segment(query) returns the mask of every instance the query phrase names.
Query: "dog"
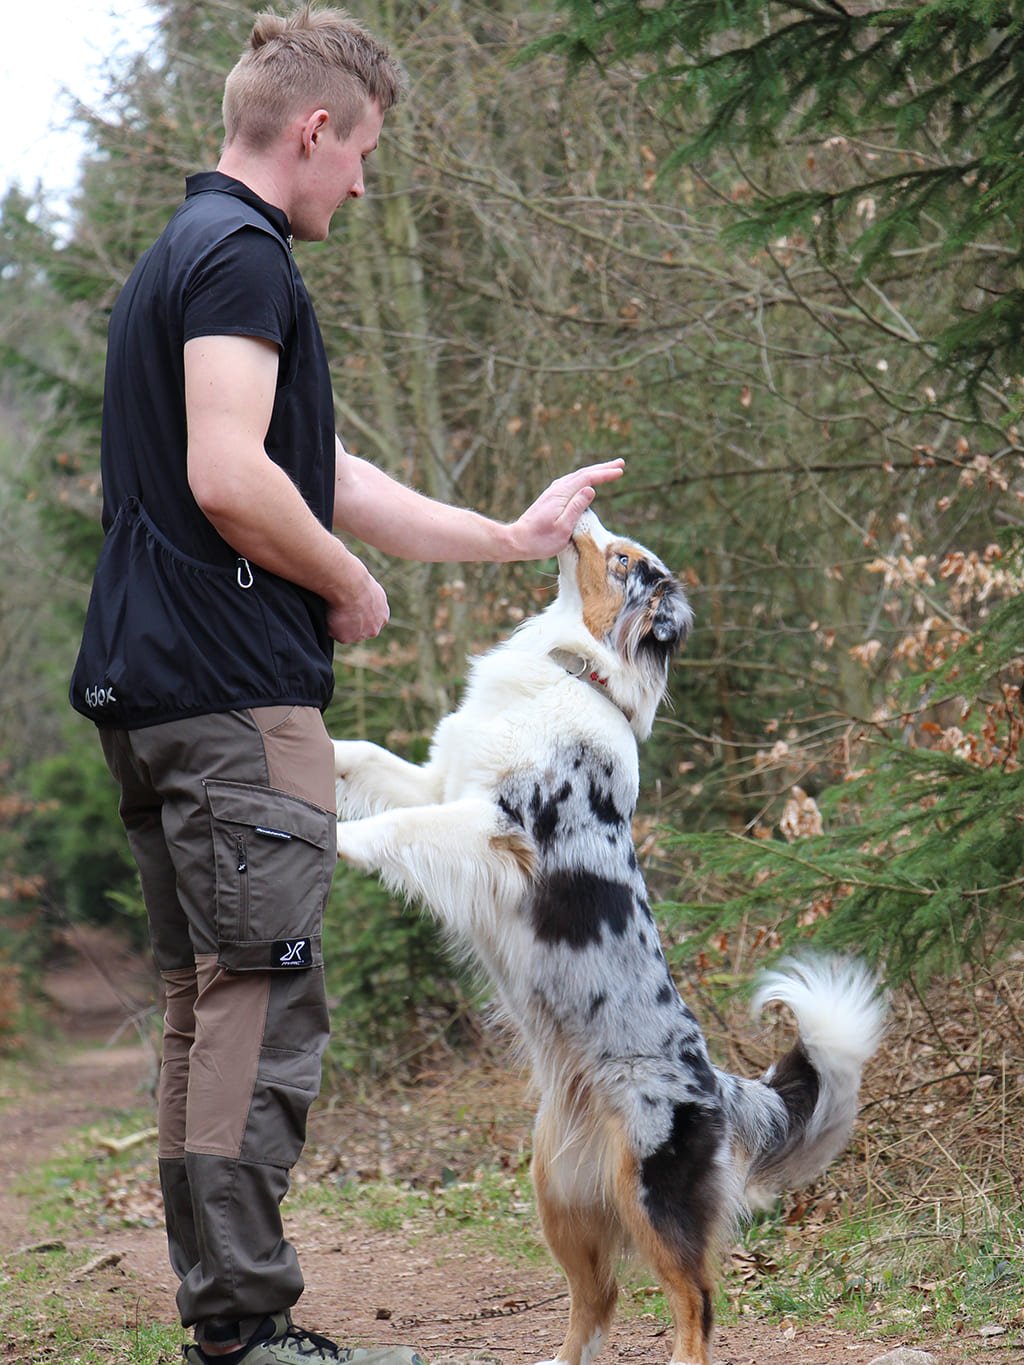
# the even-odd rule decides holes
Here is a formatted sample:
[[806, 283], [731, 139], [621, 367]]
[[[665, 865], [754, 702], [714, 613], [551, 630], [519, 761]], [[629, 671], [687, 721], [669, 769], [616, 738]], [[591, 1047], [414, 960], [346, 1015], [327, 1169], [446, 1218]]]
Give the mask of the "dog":
[[611, 534], [587, 511], [560, 557], [558, 597], [493, 650], [472, 662], [463, 702], [437, 726], [427, 763], [417, 767], [366, 741], [335, 742], [339, 856], [429, 909], [453, 944], [483, 968], [528, 1057], [540, 1096], [531, 1171], [544, 1235], [570, 1282], [567, 1335], [550, 1365], [590, 1365], [607, 1334], [617, 1297], [616, 1262], [627, 1249], [640, 1253], [660, 1280], [674, 1321], [673, 1365], [710, 1365], [714, 1262], [743, 1208], [815, 1177], [846, 1144], [854, 1122], [862, 1068], [880, 1041], [885, 1014], [872, 976], [859, 964], [825, 957], [791, 962], [763, 975], [753, 1003], [784, 1002], [796, 1017], [800, 1039], [759, 1081], [730, 1075], [713, 1066], [697, 1021], [672, 982], [630, 833], [638, 786], [637, 742], [647, 737], [666, 688], [670, 662], [693, 620], [683, 587], [656, 556], [634, 541]]

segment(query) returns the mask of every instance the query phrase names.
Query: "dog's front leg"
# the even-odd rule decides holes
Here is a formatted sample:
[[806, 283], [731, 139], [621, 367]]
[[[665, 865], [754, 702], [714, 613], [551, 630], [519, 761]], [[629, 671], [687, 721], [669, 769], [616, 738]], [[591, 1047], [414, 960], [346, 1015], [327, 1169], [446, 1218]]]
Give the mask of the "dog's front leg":
[[456, 932], [469, 930], [476, 919], [517, 905], [525, 893], [534, 869], [534, 847], [520, 834], [510, 832], [500, 810], [486, 798], [473, 797], [439, 805], [429, 805], [393, 810], [338, 825], [338, 856], [364, 870], [377, 872], [388, 887], [410, 899], [422, 901], [448, 928]]
[[398, 807], [423, 805], [440, 799], [441, 778], [437, 771], [429, 765], [417, 766], [370, 742], [358, 740], [333, 742], [335, 759], [337, 808], [340, 818], [351, 819]]

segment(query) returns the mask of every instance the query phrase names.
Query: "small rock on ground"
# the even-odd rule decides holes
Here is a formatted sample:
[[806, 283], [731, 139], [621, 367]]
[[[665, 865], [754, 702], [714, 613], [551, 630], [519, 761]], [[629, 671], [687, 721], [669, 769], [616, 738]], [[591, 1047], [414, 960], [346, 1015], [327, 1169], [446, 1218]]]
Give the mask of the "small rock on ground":
[[917, 1349], [901, 1347], [878, 1356], [870, 1361], [868, 1365], [938, 1365], [938, 1358], [929, 1352]]

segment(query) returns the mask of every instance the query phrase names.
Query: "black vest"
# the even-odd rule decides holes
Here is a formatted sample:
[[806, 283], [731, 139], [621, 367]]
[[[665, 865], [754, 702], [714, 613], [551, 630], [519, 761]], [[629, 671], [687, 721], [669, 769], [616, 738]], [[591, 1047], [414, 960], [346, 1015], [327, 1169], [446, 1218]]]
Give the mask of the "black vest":
[[323, 526], [332, 525], [335, 463], [333, 402], [326, 356], [312, 304], [291, 255], [287, 217], [239, 182], [215, 172], [188, 178], [186, 200], [132, 273], [112, 311], [108, 340], [101, 457], [105, 534], [70, 692], [72, 706], [100, 725], [131, 729], [195, 715], [269, 704], [327, 705], [333, 689], [333, 644], [326, 629], [326, 604], [316, 595], [239, 558], [199, 509], [188, 486], [183, 347], [190, 336], [212, 334], [260, 335], [276, 342], [280, 353], [278, 387], [265, 445], [269, 456], [286, 470]]

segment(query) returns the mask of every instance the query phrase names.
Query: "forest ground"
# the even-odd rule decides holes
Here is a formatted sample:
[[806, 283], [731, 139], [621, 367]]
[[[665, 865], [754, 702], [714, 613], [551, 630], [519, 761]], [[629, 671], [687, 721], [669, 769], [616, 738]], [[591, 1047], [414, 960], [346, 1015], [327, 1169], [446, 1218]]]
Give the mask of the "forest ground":
[[[548, 1260], [517, 1263], [501, 1250], [500, 1225], [490, 1252], [458, 1225], [409, 1235], [404, 1228], [339, 1227], [315, 1203], [300, 1198], [288, 1206], [287, 1232], [300, 1251], [308, 1286], [295, 1320], [345, 1343], [416, 1343], [433, 1365], [521, 1365], [554, 1354], [566, 1307], [565, 1282]], [[146, 989], [143, 970], [112, 996], [110, 982], [87, 959], [73, 955], [46, 985], [59, 1010], [60, 1034], [0, 1094], [0, 1257], [8, 1265], [37, 1254], [42, 1233], [25, 1190], [26, 1179], [86, 1128], [101, 1138], [119, 1114], [150, 1104], [153, 1050], [123, 1030], [125, 997]], [[307, 1189], [337, 1169], [340, 1149], [356, 1171], [375, 1147], [374, 1163], [397, 1181], [419, 1179], [425, 1167], [456, 1151], [462, 1161], [475, 1145], [482, 1160], [521, 1151], [529, 1136], [529, 1111], [518, 1080], [497, 1068], [437, 1076], [411, 1108], [408, 1094], [380, 1092], [357, 1110], [334, 1104], [315, 1111], [306, 1155], [297, 1172], [297, 1186]], [[98, 1315], [113, 1331], [146, 1321], [175, 1324], [174, 1281], [166, 1260], [156, 1181], [148, 1174], [125, 1188], [109, 1188], [110, 1217], [61, 1237], [77, 1268], [62, 1285], [49, 1286], [81, 1310], [94, 1334]], [[718, 1365], [862, 1365], [900, 1344], [881, 1325], [877, 1337], [858, 1337], [828, 1325], [755, 1320], [723, 1324], [716, 1335]], [[657, 1362], [669, 1358], [665, 1319], [645, 1309], [643, 1288], [628, 1291], [604, 1356], [608, 1360]], [[932, 1351], [943, 1365], [969, 1360], [978, 1365], [1021, 1359], [1016, 1343], [988, 1350], [979, 1343], [916, 1340], [914, 1346]], [[0, 1361], [29, 1365], [56, 1358], [43, 1340], [32, 1343], [10, 1319], [0, 1294]]]

